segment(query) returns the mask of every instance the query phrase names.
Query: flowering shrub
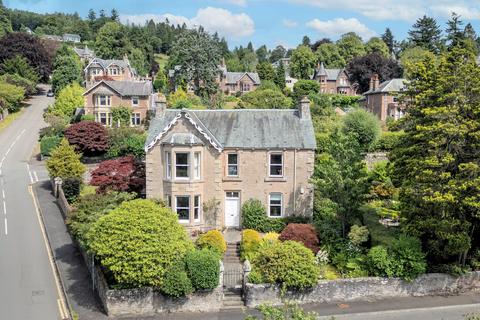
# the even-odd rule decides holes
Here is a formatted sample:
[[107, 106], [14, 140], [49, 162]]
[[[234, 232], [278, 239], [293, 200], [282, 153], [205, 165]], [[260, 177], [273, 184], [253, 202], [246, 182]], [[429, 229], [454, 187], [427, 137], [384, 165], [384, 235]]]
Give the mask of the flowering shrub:
[[221, 232], [217, 230], [211, 230], [207, 232], [206, 233], [200, 234], [196, 242], [197, 246], [201, 248], [205, 248], [210, 249], [216, 252], [221, 256], [225, 253], [226, 249], [226, 242]]
[[313, 226], [309, 224], [298, 224], [292, 223], [287, 225], [287, 226], [281, 233], [279, 239], [282, 241], [291, 240], [296, 241], [302, 243], [306, 247], [310, 249], [315, 254], [319, 249], [319, 240], [316, 232]]
[[258, 249], [262, 239], [261, 238], [260, 234], [256, 231], [251, 229], [246, 229], [242, 231], [242, 237], [240, 246], [241, 254], [241, 259], [244, 260], [251, 260], [255, 254]]

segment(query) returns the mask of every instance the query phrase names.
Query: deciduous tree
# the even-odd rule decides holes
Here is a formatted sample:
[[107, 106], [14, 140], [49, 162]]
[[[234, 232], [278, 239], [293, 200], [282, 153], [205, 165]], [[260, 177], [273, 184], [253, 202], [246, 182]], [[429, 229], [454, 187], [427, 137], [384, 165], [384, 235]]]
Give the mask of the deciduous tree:
[[309, 47], [302, 45], [295, 49], [292, 54], [291, 59], [290, 65], [289, 65], [292, 76], [301, 79], [309, 79], [313, 73], [313, 69], [315, 65], [316, 60], [315, 56]]
[[333, 43], [325, 43], [320, 45], [316, 51], [315, 54], [317, 58], [317, 62], [323, 62], [326, 68], [341, 68], [345, 67], [346, 63], [345, 59], [343, 57], [340, 53], [339, 49], [337, 45]]
[[340, 53], [343, 57], [347, 63], [352, 59], [356, 57], [362, 56], [366, 53], [364, 44], [363, 43], [362, 38], [353, 32], [348, 32], [350, 33], [343, 34], [337, 42], [338, 48], [339, 46]]

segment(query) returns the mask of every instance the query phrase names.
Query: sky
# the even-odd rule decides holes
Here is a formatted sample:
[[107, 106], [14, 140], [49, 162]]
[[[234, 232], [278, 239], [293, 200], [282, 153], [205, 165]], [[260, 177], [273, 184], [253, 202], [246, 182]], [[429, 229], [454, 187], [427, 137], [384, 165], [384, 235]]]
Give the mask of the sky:
[[460, 14], [463, 21], [471, 23], [480, 35], [480, 0], [312, 0], [157, 0], [137, 0], [133, 1], [93, 0], [70, 1], [60, 0], [3, 0], [7, 7], [43, 13], [62, 12], [76, 13], [85, 18], [90, 8], [98, 12], [101, 8], [108, 12], [114, 7], [118, 10], [122, 22], [142, 24], [150, 18], [159, 23], [167, 18], [171, 22], [181, 24], [185, 22], [190, 27], [201, 25], [210, 32], [217, 32], [228, 40], [230, 47], [245, 45], [251, 40], [255, 48], [265, 43], [270, 49], [279, 44], [289, 48], [296, 47], [305, 34], [313, 41], [326, 37], [336, 41], [343, 33], [354, 31], [366, 40], [373, 36], [380, 36], [387, 26], [391, 29], [395, 37], [400, 40], [408, 37], [408, 31], [417, 18], [427, 15], [435, 18], [443, 29], [452, 11]]

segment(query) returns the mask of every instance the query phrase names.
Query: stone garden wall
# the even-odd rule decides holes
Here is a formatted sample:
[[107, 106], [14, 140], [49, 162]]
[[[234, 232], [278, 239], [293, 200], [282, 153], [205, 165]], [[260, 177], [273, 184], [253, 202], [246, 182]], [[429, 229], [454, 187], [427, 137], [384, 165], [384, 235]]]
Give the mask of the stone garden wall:
[[[292, 300], [300, 304], [309, 303], [335, 303], [357, 301], [370, 301], [391, 298], [414, 296], [448, 295], [476, 291], [480, 291], [480, 271], [468, 273], [464, 275], [457, 277], [445, 274], [431, 273], [433, 274], [425, 274], [410, 282], [405, 281], [397, 278], [380, 278], [374, 277], [331, 280], [325, 280], [319, 281], [317, 285], [309, 290], [299, 291], [288, 291], [284, 294], [284, 298], [288, 300]], [[246, 283], [244, 286], [244, 296], [246, 307], [256, 307], [262, 304], [267, 303], [277, 305], [281, 304], [280, 286], [276, 285], [266, 284], [256, 284]]]

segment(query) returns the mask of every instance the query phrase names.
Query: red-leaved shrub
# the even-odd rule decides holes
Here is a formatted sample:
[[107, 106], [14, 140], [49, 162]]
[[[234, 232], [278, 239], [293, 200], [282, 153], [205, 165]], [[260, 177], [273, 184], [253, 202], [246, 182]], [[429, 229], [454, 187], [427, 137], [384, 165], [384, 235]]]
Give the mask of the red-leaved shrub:
[[109, 147], [108, 142], [108, 133], [105, 127], [99, 123], [91, 121], [82, 121], [72, 125], [66, 129], [64, 134], [67, 139], [71, 145], [74, 145], [77, 151], [81, 152], [85, 155], [94, 155], [102, 153], [106, 151]]
[[130, 156], [126, 156], [118, 159], [104, 161], [100, 163], [98, 168], [91, 173], [91, 179], [90, 184], [94, 186], [98, 186], [97, 193], [103, 193], [109, 191], [114, 191], [135, 192], [140, 193], [145, 185], [145, 167], [141, 161], [136, 161], [134, 157]]
[[308, 224], [301, 224], [291, 223], [286, 226], [279, 236], [279, 240], [283, 241], [290, 240], [300, 242], [306, 247], [313, 251], [315, 253], [317, 253], [319, 249], [319, 239], [317, 233], [315, 229], [312, 225]]

